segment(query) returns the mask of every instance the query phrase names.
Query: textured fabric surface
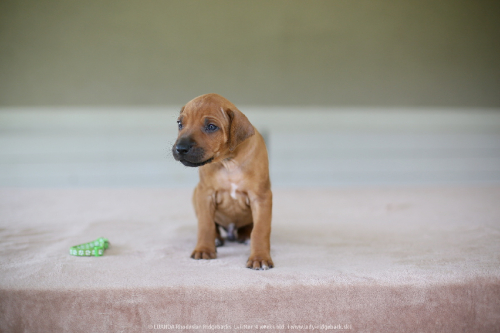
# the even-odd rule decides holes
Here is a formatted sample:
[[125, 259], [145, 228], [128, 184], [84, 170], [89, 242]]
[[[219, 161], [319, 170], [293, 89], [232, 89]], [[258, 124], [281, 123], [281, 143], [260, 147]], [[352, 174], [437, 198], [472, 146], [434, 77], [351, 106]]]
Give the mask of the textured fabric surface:
[[[124, 189], [34, 190], [24, 189], [0, 190], [0, 332], [100, 332], [207, 331], [268, 332], [329, 331], [382, 332], [389, 331], [500, 332], [500, 188], [496, 187], [465, 188], [319, 189], [274, 189], [272, 254], [276, 267], [268, 271], [255, 271], [245, 268], [249, 246], [230, 242], [218, 249], [218, 260], [196, 261], [188, 258], [196, 242], [196, 222], [191, 204], [191, 190], [128, 190]], [[109, 238], [111, 245], [102, 258], [69, 256], [69, 247], [102, 237]]]

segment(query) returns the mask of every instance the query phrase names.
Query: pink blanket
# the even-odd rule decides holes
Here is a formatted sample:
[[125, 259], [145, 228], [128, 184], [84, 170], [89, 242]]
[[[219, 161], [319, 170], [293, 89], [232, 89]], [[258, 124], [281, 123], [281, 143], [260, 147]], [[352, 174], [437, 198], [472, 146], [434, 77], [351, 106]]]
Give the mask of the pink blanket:
[[[196, 261], [189, 258], [196, 241], [196, 222], [191, 204], [191, 190], [128, 190], [124, 189], [36, 190], [0, 190], [0, 332], [151, 332], [155, 331], [232, 332], [264, 331], [269, 332], [338, 332], [342, 329], [351, 332], [491, 332], [500, 331], [500, 187], [476, 187], [470, 188], [316, 189], [274, 189], [272, 253], [276, 267], [268, 271], [255, 271], [245, 268], [249, 246], [230, 242], [218, 249], [218, 260]], [[102, 257], [76, 257], [68, 255], [71, 246], [91, 241], [101, 236], [109, 239], [111, 245]]]

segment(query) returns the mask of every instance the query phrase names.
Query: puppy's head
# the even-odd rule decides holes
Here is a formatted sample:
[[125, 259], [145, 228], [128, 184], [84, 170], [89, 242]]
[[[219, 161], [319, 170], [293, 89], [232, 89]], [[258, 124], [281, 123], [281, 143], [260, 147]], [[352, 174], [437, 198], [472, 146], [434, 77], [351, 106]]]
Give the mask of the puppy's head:
[[234, 151], [239, 144], [254, 134], [254, 128], [243, 113], [242, 113], [230, 102], [221, 96], [216, 94], [208, 94], [197, 97], [186, 104], [181, 110], [178, 120], [179, 133], [176, 141], [172, 148], [172, 152], [175, 160], [179, 161], [186, 166], [196, 167], [201, 166], [214, 161], [220, 161], [228, 157], [229, 154]]

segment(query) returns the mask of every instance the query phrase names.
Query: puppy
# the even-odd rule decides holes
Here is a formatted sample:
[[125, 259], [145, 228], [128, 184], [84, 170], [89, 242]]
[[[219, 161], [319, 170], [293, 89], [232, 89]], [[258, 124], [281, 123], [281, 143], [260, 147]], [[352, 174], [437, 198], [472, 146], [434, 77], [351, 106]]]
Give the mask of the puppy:
[[179, 129], [178, 137], [172, 149], [174, 158], [186, 166], [199, 168], [199, 182], [194, 191], [193, 202], [198, 222], [198, 232], [197, 243], [191, 257], [195, 259], [216, 259], [216, 240], [221, 246], [224, 242], [220, 235], [219, 226], [224, 228], [228, 234], [227, 240], [250, 241], [251, 251], [245, 267], [265, 270], [274, 267], [270, 254], [270, 242], [272, 207], [272, 195], [270, 182], [267, 150], [263, 138], [243, 113], [224, 97], [216, 94], [206, 94], [193, 99], [182, 108], [177, 122]]

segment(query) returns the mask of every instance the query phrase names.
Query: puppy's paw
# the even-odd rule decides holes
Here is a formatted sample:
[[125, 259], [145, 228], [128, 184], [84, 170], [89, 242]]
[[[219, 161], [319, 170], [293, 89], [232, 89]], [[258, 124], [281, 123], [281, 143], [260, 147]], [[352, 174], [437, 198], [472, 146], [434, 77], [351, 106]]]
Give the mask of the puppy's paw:
[[273, 261], [272, 260], [270, 256], [250, 256], [247, 262], [246, 267], [249, 268], [256, 270], [267, 270], [274, 267]]
[[250, 238], [238, 238], [238, 243], [248, 245], [250, 245]]
[[191, 255], [191, 258], [198, 260], [201, 259], [216, 259], [217, 255], [216, 256], [216, 251], [215, 249], [201, 248], [195, 248]]
[[215, 246], [218, 247], [223, 246], [224, 244], [224, 239], [222, 238], [216, 238], [215, 242]]

